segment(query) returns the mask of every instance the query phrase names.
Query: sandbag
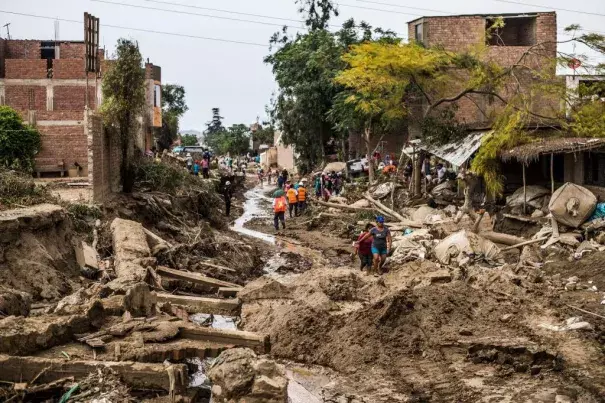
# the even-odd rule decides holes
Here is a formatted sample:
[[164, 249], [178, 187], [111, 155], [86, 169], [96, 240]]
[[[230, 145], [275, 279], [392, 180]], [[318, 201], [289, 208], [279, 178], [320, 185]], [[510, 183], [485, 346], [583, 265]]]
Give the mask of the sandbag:
[[550, 212], [556, 220], [560, 223], [573, 228], [577, 228], [587, 220], [592, 214], [596, 207], [597, 199], [591, 191], [581, 186], [571, 183], [566, 183], [554, 192], [552, 196], [548, 207]]
[[455, 261], [461, 262], [467, 256], [481, 256], [488, 261], [494, 260], [500, 252], [499, 248], [492, 242], [472, 232], [466, 230], [462, 230], [447, 237], [437, 244], [434, 249], [434, 254], [441, 263], [445, 264], [449, 264]]

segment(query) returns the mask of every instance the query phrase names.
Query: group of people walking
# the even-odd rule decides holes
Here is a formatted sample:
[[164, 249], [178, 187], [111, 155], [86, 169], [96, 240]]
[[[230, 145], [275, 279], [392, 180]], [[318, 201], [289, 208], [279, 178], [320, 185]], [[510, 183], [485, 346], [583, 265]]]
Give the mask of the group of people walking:
[[[274, 195], [273, 205], [274, 215], [274, 225], [275, 231], [279, 231], [279, 225], [281, 222], [282, 229], [286, 229], [285, 219], [285, 215], [288, 210], [290, 218], [301, 214], [306, 210], [308, 192], [306, 186], [306, 179], [303, 179], [294, 185], [291, 184], [290, 180], [286, 179], [284, 186], [279, 186]], [[283, 178], [281, 174], [279, 178]]]

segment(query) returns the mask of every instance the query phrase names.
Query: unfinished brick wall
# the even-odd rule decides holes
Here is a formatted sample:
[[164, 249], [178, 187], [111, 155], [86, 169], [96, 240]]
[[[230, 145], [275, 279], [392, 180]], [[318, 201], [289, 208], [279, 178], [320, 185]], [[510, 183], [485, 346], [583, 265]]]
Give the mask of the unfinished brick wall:
[[53, 79], [85, 79], [86, 77], [84, 70], [85, 67], [83, 59], [72, 59], [62, 58], [53, 60]]
[[37, 111], [36, 116], [38, 121], [52, 120], [53, 121], [83, 121], [84, 117], [83, 115], [83, 111], [53, 111], [49, 111], [43, 110], [45, 111]]
[[[499, 45], [487, 45], [485, 58], [505, 67], [517, 64], [530, 47], [529, 43], [548, 43], [534, 50], [541, 55], [525, 57], [522, 63], [533, 69], [539, 70], [550, 75], [555, 79], [555, 66], [551, 63], [556, 55], [556, 12], [537, 13], [535, 17], [526, 19], [505, 18], [505, 23], [510, 29], [501, 31], [502, 36], [496, 41]], [[423, 23], [424, 43], [428, 47], [441, 46], [450, 51], [463, 52], [486, 43], [486, 28], [490, 23], [490, 19], [480, 15], [461, 16], [425, 17], [408, 23], [408, 31], [411, 39], [415, 38], [415, 26]], [[456, 102], [456, 118], [476, 128], [488, 127], [505, 105], [499, 101], [477, 94], [467, 96]], [[534, 112], [553, 115], [559, 106], [557, 101], [543, 96], [534, 95], [532, 106]], [[452, 82], [460, 84], [450, 86], [447, 93], [441, 96], [453, 96], [460, 92], [468, 78], [463, 72], [451, 72], [460, 75]], [[518, 91], [515, 80], [499, 91], [499, 95], [508, 98]], [[530, 85], [536, 81], [531, 77], [524, 77], [522, 72], [518, 76], [524, 92], [530, 93]], [[517, 42], [527, 44], [524, 46], [501, 46]]]
[[5, 90], [5, 104], [15, 109], [20, 110], [47, 110], [46, 97], [46, 87], [36, 86], [6, 85]]
[[83, 125], [75, 126], [38, 126], [37, 128], [41, 135], [41, 140], [42, 144], [40, 152], [36, 156], [36, 165], [42, 166], [45, 165], [56, 165], [64, 162], [67, 167], [73, 166], [74, 162], [78, 162], [78, 164], [84, 168], [88, 166], [87, 143]]
[[47, 65], [47, 61], [42, 59], [31, 60], [25, 59], [5, 59], [5, 78], [10, 79], [46, 79], [48, 76]]
[[5, 68], [6, 48], [6, 40], [2, 38], [0, 38], [0, 78], [4, 78], [5, 76]]
[[[86, 101], [86, 87], [82, 86], [55, 86], [54, 88], [53, 109], [57, 111], [74, 110], [78, 110], [82, 111], [85, 109]], [[92, 110], [96, 107], [96, 94], [94, 86], [88, 86], [89, 96], [89, 105]]]
[[41, 59], [40, 46], [40, 40], [7, 40], [6, 43], [6, 55], [5, 55], [7, 59]]
[[100, 116], [91, 113], [86, 120], [88, 151], [89, 180], [92, 184], [93, 188], [93, 199], [98, 202], [104, 201], [111, 193], [119, 191], [119, 184], [120, 178], [119, 174], [120, 156], [119, 142], [112, 136], [104, 130]]
[[60, 42], [59, 46], [60, 52], [60, 59], [85, 59], [85, 44], [82, 42]]

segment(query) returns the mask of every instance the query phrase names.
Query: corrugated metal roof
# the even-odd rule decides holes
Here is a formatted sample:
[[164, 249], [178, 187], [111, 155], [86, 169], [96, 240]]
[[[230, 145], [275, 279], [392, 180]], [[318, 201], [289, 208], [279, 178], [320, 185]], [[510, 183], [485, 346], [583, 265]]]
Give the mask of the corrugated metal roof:
[[[473, 132], [466, 137], [457, 141], [438, 146], [426, 145], [422, 144], [421, 142], [416, 145], [416, 149], [424, 150], [450, 163], [455, 166], [462, 166], [478, 149], [480, 147], [482, 138], [490, 132], [481, 131], [483, 132]], [[407, 147], [404, 152], [410, 156], [413, 152], [413, 147]]]

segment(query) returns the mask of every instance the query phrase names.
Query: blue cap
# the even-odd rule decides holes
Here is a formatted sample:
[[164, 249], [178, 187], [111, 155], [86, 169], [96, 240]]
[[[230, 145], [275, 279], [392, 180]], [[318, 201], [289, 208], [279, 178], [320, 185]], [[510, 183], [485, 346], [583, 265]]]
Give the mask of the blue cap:
[[384, 217], [382, 216], [377, 216], [376, 218], [376, 222], [380, 223], [384, 223], [385, 221]]

